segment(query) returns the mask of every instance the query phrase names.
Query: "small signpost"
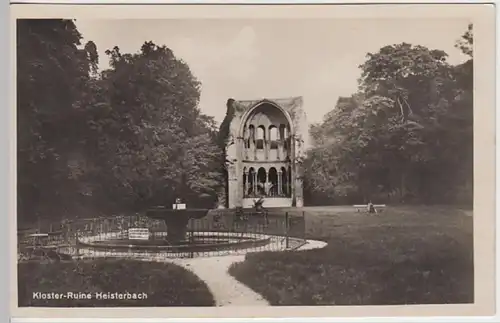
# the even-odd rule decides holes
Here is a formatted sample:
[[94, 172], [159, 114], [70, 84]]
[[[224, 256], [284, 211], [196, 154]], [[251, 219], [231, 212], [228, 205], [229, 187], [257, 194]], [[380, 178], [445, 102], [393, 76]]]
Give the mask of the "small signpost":
[[149, 229], [147, 228], [129, 228], [128, 231], [128, 238], [132, 240], [148, 240], [149, 238]]
[[173, 204], [173, 209], [176, 210], [186, 209], [186, 204], [181, 203], [181, 199], [179, 198], [177, 198], [175, 202], [175, 204]]

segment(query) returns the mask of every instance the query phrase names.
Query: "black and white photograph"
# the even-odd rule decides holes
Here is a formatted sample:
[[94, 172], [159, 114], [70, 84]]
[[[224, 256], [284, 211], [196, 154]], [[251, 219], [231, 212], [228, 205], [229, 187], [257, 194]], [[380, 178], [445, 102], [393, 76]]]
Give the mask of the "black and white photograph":
[[[493, 115], [494, 101], [478, 106], [476, 69], [479, 32], [475, 20], [464, 15], [408, 16], [413, 7], [406, 8], [407, 16], [298, 17], [282, 18], [243, 16], [150, 18], [143, 16], [107, 19], [76, 15], [14, 18], [15, 74], [16, 179], [15, 222], [17, 254], [15, 303], [18, 308], [95, 308], [254, 307], [254, 316], [260, 307], [338, 307], [478, 304], [477, 221], [493, 221], [493, 208], [478, 213], [478, 168], [482, 168], [481, 179], [494, 181], [488, 159], [478, 159], [476, 114]], [[493, 222], [482, 231], [489, 240]], [[492, 196], [485, 185], [482, 202]], [[482, 149], [494, 149], [491, 137]], [[168, 6], [157, 6], [156, 10], [169, 10]]]

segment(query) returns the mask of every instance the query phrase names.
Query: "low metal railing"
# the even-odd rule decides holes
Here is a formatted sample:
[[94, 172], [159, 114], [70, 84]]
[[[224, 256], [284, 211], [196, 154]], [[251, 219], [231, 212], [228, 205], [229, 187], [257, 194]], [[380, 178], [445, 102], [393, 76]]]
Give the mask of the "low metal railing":
[[[152, 219], [140, 214], [121, 216], [71, 220], [53, 224], [44, 228], [38, 228], [18, 232], [18, 252], [20, 261], [25, 260], [47, 258], [71, 259], [78, 258], [111, 257], [191, 257], [218, 256], [228, 254], [239, 254], [249, 252], [291, 250], [298, 248], [305, 243], [305, 214], [292, 215], [287, 212], [276, 212], [226, 209], [228, 210], [212, 210], [204, 218], [188, 220], [184, 241], [169, 242], [165, 221]], [[140, 228], [148, 230], [137, 230], [129, 236], [129, 229]]]

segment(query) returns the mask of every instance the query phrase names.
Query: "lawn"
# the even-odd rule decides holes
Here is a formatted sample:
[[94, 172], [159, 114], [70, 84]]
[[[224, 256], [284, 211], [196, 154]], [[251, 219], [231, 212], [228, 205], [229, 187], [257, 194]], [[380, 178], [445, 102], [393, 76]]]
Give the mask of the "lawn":
[[446, 207], [400, 207], [390, 208], [375, 216], [356, 212], [344, 207], [306, 208], [306, 238], [326, 241], [329, 245], [322, 249], [294, 252], [269, 252], [248, 254], [244, 262], [234, 264], [229, 271], [234, 277], [265, 297], [273, 305], [378, 305], [472, 303], [474, 291], [473, 278], [473, 220], [463, 212]]
[[[193, 273], [179, 266], [173, 264], [132, 260], [118, 260], [98, 259], [93, 260], [45, 263], [28, 262], [18, 264], [18, 298], [19, 306], [71, 307], [115, 307], [146, 306], [215, 306], [215, 301], [207, 286]], [[90, 293], [95, 298], [90, 300], [86, 299], [80, 300], [69, 299], [49, 300], [37, 299], [37, 292], [44, 293], [61, 293], [65, 296], [67, 292], [78, 293]], [[96, 300], [95, 297], [101, 292], [106, 293], [126, 293], [139, 295], [146, 294], [146, 299], [135, 299]]]

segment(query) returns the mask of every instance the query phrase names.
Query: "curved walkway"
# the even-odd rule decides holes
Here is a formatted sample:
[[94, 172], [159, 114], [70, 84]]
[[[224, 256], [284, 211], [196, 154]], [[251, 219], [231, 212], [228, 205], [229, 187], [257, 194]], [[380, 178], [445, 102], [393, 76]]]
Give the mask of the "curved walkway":
[[[203, 257], [190, 259], [167, 259], [166, 262], [171, 262], [180, 265], [196, 274], [205, 282], [212, 293], [215, 299], [217, 306], [269, 306], [269, 304], [262, 296], [255, 292], [245, 285], [241, 283], [229, 274], [228, 270], [231, 265], [235, 263], [244, 261], [245, 255], [228, 255], [226, 256]], [[312, 240], [308, 240], [306, 244], [297, 250], [304, 250], [322, 248], [327, 245], [325, 242]]]
[[191, 271], [206, 283], [209, 289], [212, 293], [216, 302], [216, 306], [265, 306], [269, 305], [263, 297], [238, 281], [228, 273], [229, 267], [234, 263], [244, 261], [245, 255], [229, 255], [227, 256], [218, 256], [202, 258], [186, 259], [174, 259], [168, 260], [176, 263]]

